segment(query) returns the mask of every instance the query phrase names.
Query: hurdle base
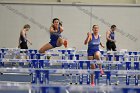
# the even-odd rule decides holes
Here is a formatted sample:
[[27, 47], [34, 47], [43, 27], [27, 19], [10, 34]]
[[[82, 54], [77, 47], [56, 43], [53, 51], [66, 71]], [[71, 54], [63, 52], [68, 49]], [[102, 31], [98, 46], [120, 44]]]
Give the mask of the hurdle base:
[[70, 85], [74, 85], [72, 84], [78, 85], [77, 81], [76, 83], [74, 83], [70, 82]]
[[65, 76], [63, 73], [62, 76]]
[[62, 74], [62, 76], [71, 76], [68, 74]]
[[119, 85], [119, 82], [116, 82], [115, 85]]
[[0, 75], [3, 75], [2, 71], [1, 73], [0, 71]]

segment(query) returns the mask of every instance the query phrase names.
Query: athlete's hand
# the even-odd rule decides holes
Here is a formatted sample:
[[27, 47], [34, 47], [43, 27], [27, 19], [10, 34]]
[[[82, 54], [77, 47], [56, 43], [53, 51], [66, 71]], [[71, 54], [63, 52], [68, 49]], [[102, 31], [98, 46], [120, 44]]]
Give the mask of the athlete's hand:
[[102, 48], [105, 48], [104, 44], [103, 46], [102, 44]]
[[93, 34], [90, 32], [88, 32], [87, 35], [90, 36]]
[[30, 42], [30, 45], [32, 45], [32, 42]]
[[111, 41], [115, 43], [116, 41], [117, 40], [113, 40]]
[[18, 48], [20, 48], [20, 44], [19, 43]]
[[29, 41], [29, 44], [32, 45], [32, 43], [33, 42]]
[[55, 28], [54, 27], [54, 24], [52, 22], [51, 27]]

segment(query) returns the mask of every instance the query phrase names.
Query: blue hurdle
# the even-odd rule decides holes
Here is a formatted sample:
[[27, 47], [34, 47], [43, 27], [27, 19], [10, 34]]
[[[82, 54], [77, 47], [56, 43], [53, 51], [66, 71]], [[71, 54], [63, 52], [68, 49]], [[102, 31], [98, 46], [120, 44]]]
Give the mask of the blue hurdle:
[[[32, 63], [31, 64], [31, 68], [36, 68], [43, 69], [44, 67], [45, 62], [46, 63], [49, 63], [50, 60], [42, 60], [38, 59], [34, 59], [28, 62]], [[87, 65], [87, 69], [90, 69], [90, 61], [83, 61], [85, 60], [81, 61], [79, 59], [79, 64], [78, 62], [79, 66], [78, 65], [79, 68], [77, 69], [83, 69], [83, 64], [86, 63]], [[131, 70], [131, 63], [133, 62], [125, 62], [126, 64], [126, 70]], [[134, 68], [135, 70], [139, 70], [139, 62], [134, 62]], [[80, 73], [79, 78], [79, 84], [83, 84], [83, 77], [84, 79], [83, 74], [81, 75]], [[130, 81], [128, 80], [130, 79], [129, 75], [126, 75], [126, 85], [129, 85]], [[95, 81], [99, 81], [99, 72], [95, 72], [96, 76], [95, 77]], [[106, 73], [107, 76], [107, 84], [111, 84], [109, 83], [108, 82], [110, 82], [110, 77], [112, 76], [108, 74], [110, 73]], [[88, 73], [86, 76], [87, 80], [87, 84], [90, 84], [90, 76]], [[138, 75], [136, 75], [135, 78], [135, 85], [138, 85]], [[32, 77], [35, 78], [35, 76]], [[95, 83], [98, 84], [98, 83], [99, 82]]]
[[20, 89], [25, 90], [33, 91], [35, 93], [52, 93], [53, 90], [53, 93], [59, 93], [63, 92], [61, 91], [62, 89], [67, 91], [66, 92], [66, 93], [70, 93], [72, 92], [77, 93], [81, 92], [79, 93], [104, 93], [102, 92], [107, 93], [105, 92], [110, 93], [116, 93], [116, 91], [120, 93], [139, 93], [140, 89], [137, 85], [137, 87], [135, 86], [136, 87], [132, 86], [122, 86], [124, 85], [118, 86], [95, 86], [95, 87], [84, 85], [69, 86], [61, 85], [39, 85], [41, 86], [30, 84], [24, 84], [16, 83], [12, 83], [6, 82], [8, 83], [0, 84], [0, 90], [22, 90]]
[[[70, 60], [74, 58], [72, 57], [76, 56], [76, 59], [77, 60], [79, 59], [79, 55], [75, 56], [77, 55], [76, 54], [74, 55], [72, 50], [72, 53], [70, 49], [69, 51], [67, 50], [61, 50], [58, 52], [62, 52], [62, 59], [65, 60], [67, 59]], [[42, 60], [33, 60], [31, 63], [31, 67], [36, 68], [44, 68], [45, 64], [44, 66], [45, 62]], [[135, 63], [134, 61], [134, 68], [135, 70], [139, 70], [139, 63], [137, 62], [135, 62], [139, 59], [137, 58], [139, 57], [135, 56], [136, 54], [137, 56], [139, 52], [131, 52], [128, 54], [135, 57], [134, 59]], [[33, 59], [40, 59], [42, 55], [38, 54], [37, 51], [31, 50], [33, 51], [29, 51], [29, 55], [30, 57], [28, 58]], [[91, 63], [89, 61], [87, 64], [87, 62], [79, 62], [77, 66], [78, 66], [78, 69], [83, 69], [83, 65], [81, 65], [86, 63], [87, 65], [87, 68], [90, 68], [90, 66], [88, 66], [88, 63]], [[113, 57], [116, 57], [116, 61], [124, 60], [122, 55], [116, 55]], [[126, 62], [126, 69], [129, 70], [131, 69], [131, 62]], [[129, 85], [129, 79], [130, 77], [126, 75], [127, 81], [126, 80], [126, 85]], [[111, 55], [106, 55], [108, 56], [108, 60], [112, 61], [112, 57], [114, 56]], [[138, 85], [138, 79], [136, 75], [135, 78], [135, 85]], [[72, 68], [72, 64], [74, 63], [68, 63], [68, 67], [69, 69]], [[88, 84], [90, 83], [90, 79], [88, 75], [87, 76], [87, 84]], [[82, 77], [82, 79], [79, 79], [79, 83], [81, 84], [83, 83], [82, 81], [83, 77], [82, 76], [84, 75], [80, 76]], [[3, 52], [1, 53], [0, 54], [1, 55], [3, 54], [8, 50], [6, 49], [1, 51]], [[107, 80], [108, 83], [110, 79], [109, 78], [110, 77], [108, 73], [108, 82]], [[118, 63], [117, 69], [119, 70], [119, 65]], [[111, 67], [110, 65], [109, 68], [107, 69], [111, 69], [110, 67]], [[67, 57], [66, 59], [63, 57]], [[64, 68], [63, 65], [62, 68]], [[3, 58], [2, 55], [1, 57]], [[133, 53], [134, 55], [132, 55]], [[2, 63], [1, 61], [0, 63]], [[110, 84], [109, 82], [108, 84]]]
[[[33, 77], [32, 75], [32, 84], [37, 84], [42, 85], [40, 84], [48, 85], [49, 83], [49, 75], [53, 73], [60, 73], [64, 74], [67, 73], [78, 74], [82, 74], [82, 75], [84, 74], [89, 75], [94, 73], [95, 75], [95, 81], [96, 85], [99, 85], [100, 82], [99, 81], [100, 76], [99, 78], [100, 71], [98, 70], [88, 70], [80, 69], [82, 70], [78, 69], [64, 69], [66, 70], [62, 69], [38, 69], [40, 68], [36, 69], [32, 69], [34, 68], [29, 69], [21, 68], [10, 68], [12, 69], [6, 68], [8, 69], [4, 68], [2, 68], [1, 67], [0, 72], [4, 73], [5, 72], [14, 72], [19, 73], [17, 72], [24, 73], [32, 73]], [[117, 70], [114, 71], [110, 70], [105, 70], [106, 78], [106, 85], [111, 85], [111, 82], [110, 78], [113, 73], [115, 75], [116, 74], [120, 75], [118, 74], [125, 74], [126, 76], [133, 75], [138, 75], [140, 74], [139, 70], [134, 70], [136, 71], [130, 70], [131, 71], [127, 70], [119, 70], [121, 71]], [[126, 77], [126, 83], [127, 81], [126, 85], [129, 85], [129, 79], [128, 81]], [[84, 83], [81, 84], [80, 83], [80, 80], [79, 82], [80, 86], [81, 85]], [[139, 83], [137, 82], [136, 82], [135, 85]]]

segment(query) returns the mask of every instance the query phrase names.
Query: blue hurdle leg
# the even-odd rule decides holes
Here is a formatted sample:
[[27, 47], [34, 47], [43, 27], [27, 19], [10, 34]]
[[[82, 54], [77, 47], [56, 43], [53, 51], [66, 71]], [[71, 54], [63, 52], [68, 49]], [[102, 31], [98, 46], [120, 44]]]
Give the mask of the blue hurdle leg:
[[134, 56], [134, 61], [138, 61], [138, 56]]
[[44, 81], [45, 79], [44, 83], [46, 84], [49, 84], [49, 70], [44, 70]]
[[80, 59], [79, 56], [79, 55], [75, 55], [77, 61], [78, 60]]
[[[119, 55], [115, 55], [116, 62], [117, 61], [119, 61], [119, 57], [121, 57]], [[119, 64], [114, 65], [116, 66], [116, 70], [119, 70]]]
[[[130, 70], [131, 68], [131, 62], [126, 62], [126, 70]], [[130, 76], [128, 75], [126, 75], [126, 85], [129, 85], [130, 80]]]
[[138, 75], [135, 75], [135, 85], [138, 85]]
[[107, 55], [107, 59], [108, 61], [112, 61], [113, 59], [113, 55]]
[[140, 69], [139, 66], [139, 62], [134, 62], [134, 68], [135, 70], [139, 70]]
[[35, 59], [35, 54], [30, 54], [29, 57], [29, 59]]
[[37, 54], [38, 50], [34, 50], [34, 53]]
[[126, 85], [129, 85], [130, 79], [130, 78], [127, 74], [126, 76]]
[[95, 85], [98, 85], [99, 83], [100, 71], [95, 71]]
[[61, 91], [60, 92], [60, 87], [41, 87], [41, 93], [53, 93], [51, 92], [56, 93], [60, 93]]
[[134, 61], [138, 61], [138, 55], [137, 57], [138, 52], [133, 52], [134, 55], [137, 55], [135, 56], [134, 57]]
[[[70, 84], [72, 84], [73, 78], [72, 73], [66, 75], [69, 76], [70, 74]], [[68, 69], [72, 69], [73, 67], [73, 63], [67, 63], [68, 65]]]
[[[31, 83], [34, 83], [32, 84], [37, 83], [37, 75], [36, 71], [32, 73], [32, 79]], [[30, 64], [30, 67], [33, 68], [37, 68], [38, 67], [37, 60], [32, 60]]]
[[44, 80], [44, 72], [45, 71], [41, 70], [38, 72], [40, 73], [39, 76], [39, 83], [42, 84], [43, 84]]
[[39, 64], [38, 62], [39, 65], [39, 68], [44, 68], [44, 60], [38, 60]]
[[36, 60], [31, 60], [30, 67], [33, 68], [38, 68], [38, 60], [34, 59]]
[[47, 87], [42, 87], [40, 88], [41, 92], [42, 93], [50, 93], [45, 91], [49, 88]]
[[62, 50], [59, 52], [62, 52], [62, 60], [65, 60], [65, 54], [66, 50]]
[[[79, 84], [83, 84], [83, 74], [81, 75], [79, 75]], [[78, 69], [83, 69], [83, 62], [81, 61], [79, 62], [79, 66], [80, 68]]]
[[130, 70], [131, 68], [131, 62], [126, 62], [126, 70]]
[[2, 66], [2, 54], [0, 52], [0, 66]]
[[28, 50], [28, 53], [31, 54], [32, 54], [32, 51], [34, 50]]
[[40, 70], [35, 70], [37, 80], [37, 84], [40, 84]]
[[36, 54], [36, 59], [40, 59], [41, 58], [41, 54]]
[[[4, 57], [4, 53], [1, 53], [1, 59], [5, 58]], [[1, 66], [4, 66], [4, 62], [0, 62]]]
[[[79, 60], [79, 55], [75, 55], [74, 58], [74, 60]], [[76, 83], [74, 84], [78, 84], [78, 78], [79, 74], [76, 74]], [[75, 68], [78, 69], [79, 63], [77, 61], [75, 64]]]
[[[62, 60], [63, 60], [67, 59], [65, 58], [65, 54], [66, 50], [63, 50], [59, 52], [62, 52]], [[63, 62], [62, 65], [62, 69], [64, 69], [65, 64]]]
[[107, 72], [106, 73], [107, 77], [106, 78], [106, 83], [107, 85], [111, 85], [110, 76], [111, 78], [111, 72], [109, 71]]
[[[113, 55], [107, 55], [108, 61], [112, 61], [113, 57]], [[111, 68], [111, 64], [108, 64], [108, 70], [112, 69]]]
[[[132, 55], [132, 52], [128, 52], [129, 55]], [[130, 57], [129, 56], [129, 61], [132, 61]]]
[[[87, 84], [90, 84], [90, 74], [87, 74]], [[87, 69], [90, 70], [90, 62], [87, 62]]]
[[[134, 62], [134, 68], [135, 70], [139, 70], [139, 62]], [[135, 75], [135, 85], [138, 85], [138, 75]]]
[[121, 93], [128, 93], [128, 89], [127, 88], [123, 88], [122, 90], [123, 92]]
[[32, 73], [31, 82], [32, 84], [36, 84], [37, 83], [37, 79], [36, 74], [35, 72]]
[[136, 91], [136, 93], [139, 93], [140, 91], [140, 87], [139, 89], [135, 89]]

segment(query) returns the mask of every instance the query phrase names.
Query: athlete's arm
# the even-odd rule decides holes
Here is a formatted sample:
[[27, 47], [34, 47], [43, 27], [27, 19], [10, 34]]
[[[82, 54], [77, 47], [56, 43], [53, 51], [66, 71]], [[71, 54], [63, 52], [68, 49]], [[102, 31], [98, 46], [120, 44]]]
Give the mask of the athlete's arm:
[[86, 45], [89, 43], [92, 38], [92, 34], [88, 32], [87, 35], [87, 37], [84, 43]]

